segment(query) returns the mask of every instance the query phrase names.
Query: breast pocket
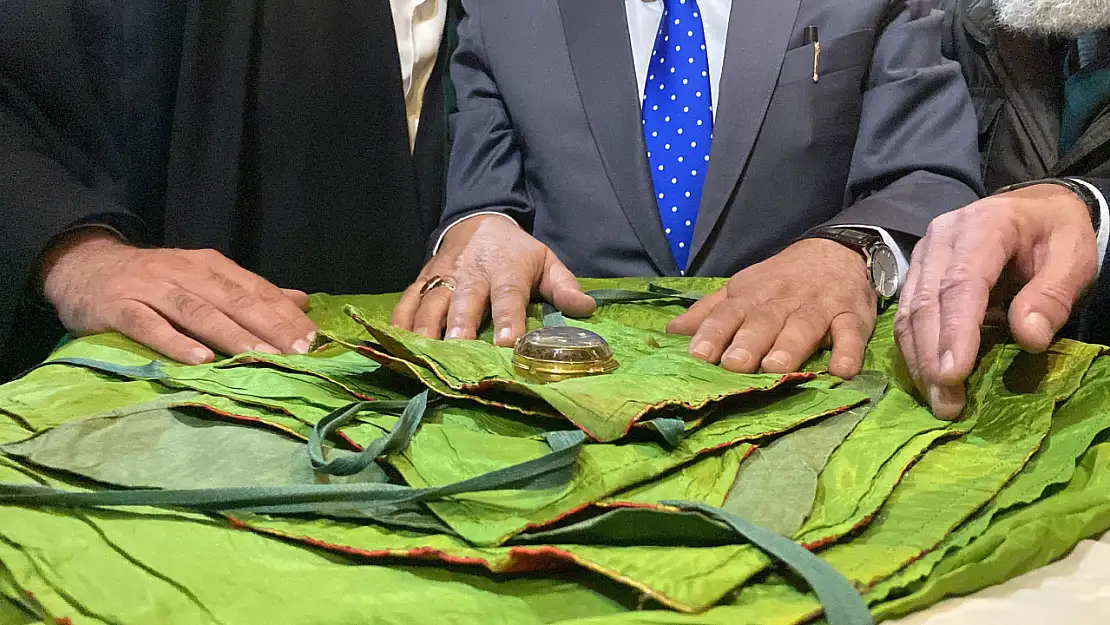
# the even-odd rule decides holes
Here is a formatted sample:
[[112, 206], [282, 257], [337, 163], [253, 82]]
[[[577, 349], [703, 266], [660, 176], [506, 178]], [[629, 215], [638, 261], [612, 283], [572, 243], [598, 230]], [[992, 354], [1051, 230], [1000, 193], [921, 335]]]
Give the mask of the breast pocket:
[[[870, 62], [874, 41], [875, 33], [873, 29], [864, 29], [820, 42], [820, 52], [818, 58], [818, 85], [822, 77], [829, 77], [843, 71], [867, 66]], [[805, 81], [813, 82], [815, 47], [810, 44], [789, 50], [786, 54], [780, 71], [778, 83], [780, 87], [790, 84]]]

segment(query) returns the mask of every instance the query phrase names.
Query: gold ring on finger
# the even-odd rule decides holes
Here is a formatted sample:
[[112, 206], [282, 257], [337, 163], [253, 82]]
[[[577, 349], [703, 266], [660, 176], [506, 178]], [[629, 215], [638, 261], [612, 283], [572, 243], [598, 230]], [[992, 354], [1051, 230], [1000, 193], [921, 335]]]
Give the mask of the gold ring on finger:
[[420, 290], [421, 298], [434, 289], [442, 287], [454, 292], [457, 287], [453, 278], [436, 275], [431, 278], [424, 284]]

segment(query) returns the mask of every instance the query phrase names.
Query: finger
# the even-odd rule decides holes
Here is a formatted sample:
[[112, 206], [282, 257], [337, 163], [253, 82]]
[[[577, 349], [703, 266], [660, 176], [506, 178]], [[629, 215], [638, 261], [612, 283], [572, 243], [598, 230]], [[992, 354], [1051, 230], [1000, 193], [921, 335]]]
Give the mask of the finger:
[[1094, 278], [1097, 268], [1097, 248], [1088, 240], [1073, 236], [1053, 236], [1049, 242], [1044, 257], [1032, 279], [1018, 294], [1011, 305], [1009, 316], [1011, 328], [1015, 341], [1025, 350], [1037, 353], [1049, 348], [1056, 333], [1066, 322], [1077, 299]]
[[870, 331], [866, 322], [853, 313], [842, 313], [833, 319], [830, 326], [830, 332], [832, 336], [833, 347], [829, 365], [829, 372], [833, 375], [847, 379], [854, 377], [859, 373], [862, 367], [867, 341], [870, 337]]
[[744, 305], [740, 300], [727, 298], [718, 303], [705, 318], [692, 337], [688, 351], [691, 356], [713, 364], [720, 362], [726, 348], [730, 344], [745, 318], [745, 310]]
[[[825, 335], [830, 329], [829, 318], [815, 309], [799, 309], [788, 317], [781, 331], [761, 364], [765, 371], [773, 373], [786, 373], [795, 371], [816, 351]], [[834, 354], [836, 347], [834, 336]]]
[[[968, 221], [962, 222], [955, 237], [938, 293], [940, 326], [937, 349], [938, 361], [936, 382], [943, 387], [961, 386], [973, 369], [979, 348], [983, 322], [987, 309], [991, 291], [1012, 255], [1016, 232], [994, 220]], [[925, 262], [939, 260], [927, 258]]]
[[552, 252], [548, 252], [544, 271], [539, 284], [539, 291], [542, 297], [563, 313], [572, 317], [589, 317], [596, 309], [596, 303], [593, 298], [583, 293], [575, 276], [557, 258]]
[[914, 299], [914, 290], [919, 278], [920, 259], [915, 255], [901, 297], [901, 302], [895, 320], [895, 331], [898, 345], [918, 393], [930, 405], [936, 417], [944, 419], [954, 419], [961, 412], [964, 402], [963, 388], [962, 384], [950, 386], [932, 385], [926, 384], [920, 369], [921, 362], [915, 351], [915, 342], [909, 303]]
[[421, 276], [403, 292], [398, 304], [394, 307], [391, 317], [391, 324], [406, 330], [413, 331], [417, 312], [420, 308], [422, 298], [421, 291], [429, 278], [425, 276]]
[[288, 298], [302, 311], [308, 311], [310, 308], [309, 295], [302, 291], [294, 289], [285, 289], [281, 289], [284, 296]]
[[182, 288], [174, 286], [166, 289], [144, 303], [174, 324], [183, 332], [212, 348], [225, 354], [232, 355], [253, 351], [275, 354], [281, 353], [277, 348], [240, 326], [204, 298]]
[[671, 320], [665, 330], [669, 333], [690, 336], [695, 334], [716, 306], [727, 298], [727, 289], [723, 287], [715, 292], [697, 301], [684, 313]]
[[464, 279], [458, 286], [451, 299], [447, 320], [446, 339], [475, 339], [489, 305], [490, 297], [490, 288], [488, 280], [480, 274], [475, 274], [473, 278]]
[[921, 253], [927, 243], [923, 239], [915, 249], [911, 259], [910, 266], [900, 296], [899, 304], [894, 321], [894, 330], [896, 341], [910, 376], [921, 397], [928, 398], [927, 389], [922, 382], [920, 358], [917, 354], [914, 341], [913, 322], [911, 315], [911, 303], [915, 298], [916, 286], [920, 279]]
[[443, 337], [447, 316], [453, 293], [448, 287], [440, 286], [428, 290], [421, 298], [413, 320], [413, 332], [429, 338], [439, 339]]
[[731, 343], [721, 360], [721, 367], [739, 373], [752, 373], [756, 371], [781, 332], [785, 323], [784, 315], [769, 305], [765, 305], [761, 308], [747, 314], [740, 328], [735, 334]]
[[215, 252], [197, 252], [207, 272], [190, 270], [175, 277], [175, 282], [186, 290], [200, 296], [242, 327], [285, 353], [307, 353], [311, 341], [316, 331], [316, 327], [297, 304], [271, 283], [241, 267]]
[[906, 305], [912, 328], [912, 338], [917, 361], [915, 369], [920, 388], [927, 389], [939, 383], [940, 306], [940, 286], [948, 267], [952, 251], [953, 234], [951, 228], [931, 228], [929, 236], [920, 243], [914, 254], [918, 268], [917, 279]]
[[490, 310], [495, 333], [495, 344], [509, 348], [526, 330], [527, 307], [531, 297], [532, 281], [516, 269], [501, 268], [494, 271], [490, 277]]
[[113, 328], [137, 342], [147, 346], [178, 362], [195, 365], [211, 361], [215, 358], [213, 352], [203, 345], [179, 332], [164, 318], [148, 306], [140, 302], [132, 300], [123, 300], [111, 314]]

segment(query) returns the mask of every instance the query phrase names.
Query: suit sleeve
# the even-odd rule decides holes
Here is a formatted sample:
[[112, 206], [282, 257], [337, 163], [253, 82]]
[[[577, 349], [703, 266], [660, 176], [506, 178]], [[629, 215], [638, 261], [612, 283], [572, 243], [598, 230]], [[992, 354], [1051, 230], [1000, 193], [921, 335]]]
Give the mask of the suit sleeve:
[[0, 225], [0, 264], [0, 346], [10, 343], [16, 313], [36, 290], [39, 258], [53, 238], [68, 229], [83, 224], [106, 225], [131, 238], [141, 238], [141, 224], [111, 198], [112, 177], [103, 163], [108, 137], [99, 132], [98, 105], [74, 24], [79, 23], [71, 0], [40, 0], [5, 3], [0, 21], [0, 205], [4, 213]]
[[525, 190], [522, 156], [509, 115], [502, 100], [485, 48], [482, 32], [479, 0], [463, 0], [465, 14], [458, 28], [459, 42], [451, 64], [451, 76], [457, 95], [457, 111], [451, 117], [452, 145], [447, 184], [447, 201], [440, 228], [432, 235], [432, 243], [436, 243], [445, 228], [466, 217], [479, 212], [497, 212], [512, 217], [525, 229], [531, 231], [533, 208]]
[[977, 125], [972, 102], [958, 64], [941, 56], [943, 12], [931, 9], [928, 2], [911, 0], [899, 3], [902, 8], [878, 36], [865, 89], [861, 119], [850, 171], [844, 210], [827, 225], [862, 224], [878, 227], [913, 238], [923, 236], [932, 218], [972, 203], [983, 195], [977, 139]]

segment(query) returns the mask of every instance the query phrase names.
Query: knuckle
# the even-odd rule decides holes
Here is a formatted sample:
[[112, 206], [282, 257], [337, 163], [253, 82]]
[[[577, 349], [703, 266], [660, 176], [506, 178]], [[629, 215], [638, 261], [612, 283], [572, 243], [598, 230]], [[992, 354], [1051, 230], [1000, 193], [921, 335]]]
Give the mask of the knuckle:
[[491, 291], [493, 296], [498, 299], [513, 299], [526, 298], [530, 296], [530, 291], [519, 277], [511, 274], [506, 280], [499, 283], [493, 287]]
[[1074, 301], [1074, 294], [1071, 289], [1056, 281], [1045, 283], [1040, 291], [1042, 295], [1060, 309], [1066, 316], [1070, 314]]
[[117, 329], [125, 331], [143, 331], [149, 329], [152, 325], [142, 305], [132, 302], [125, 302], [120, 304], [116, 307], [113, 315], [115, 322], [114, 324]]
[[940, 299], [948, 299], [961, 297], [976, 289], [985, 290], [990, 290], [989, 280], [967, 261], [963, 260], [956, 262], [950, 267], [941, 280], [939, 291]]
[[482, 284], [482, 283], [476, 280], [468, 280], [456, 286], [456, 296], [460, 297], [477, 299], [484, 295], [485, 289]]
[[794, 316], [791, 325], [794, 330], [794, 338], [797, 339], [822, 336], [829, 328], [829, 320], [826, 314], [820, 311], [813, 309], [800, 309]]
[[895, 336], [901, 340], [912, 336], [913, 327], [911, 317], [908, 308], [902, 308], [900, 307], [895, 315], [893, 326]]
[[909, 304], [908, 316], [909, 320], [916, 320], [922, 317], [939, 314], [939, 300], [931, 293], [926, 291], [922, 291], [914, 294], [910, 299]]
[[173, 288], [168, 291], [165, 296], [166, 300], [185, 318], [197, 321], [203, 321], [209, 318], [214, 309], [206, 302], [186, 290], [178, 288]]

